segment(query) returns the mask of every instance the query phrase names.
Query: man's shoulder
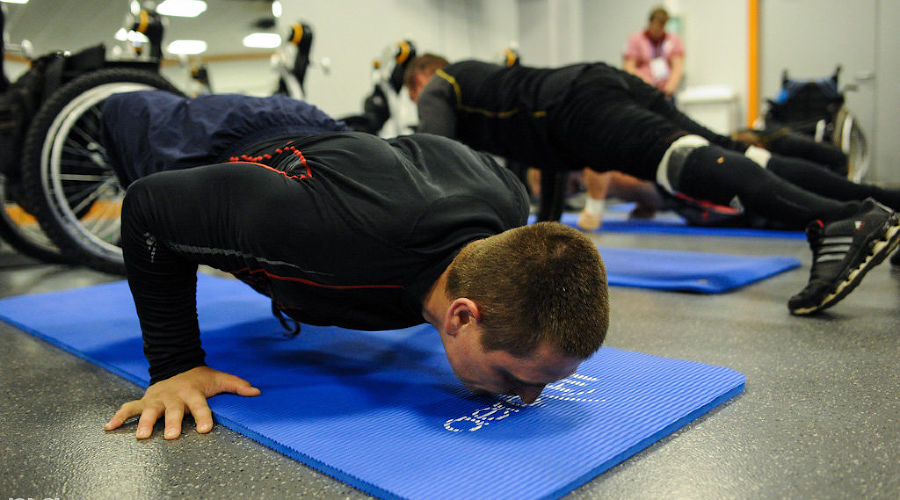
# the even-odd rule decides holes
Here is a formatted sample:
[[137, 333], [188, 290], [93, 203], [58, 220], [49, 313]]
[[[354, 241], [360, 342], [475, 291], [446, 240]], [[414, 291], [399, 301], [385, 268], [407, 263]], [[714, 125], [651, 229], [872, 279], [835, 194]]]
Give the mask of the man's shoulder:
[[623, 55], [626, 57], [639, 57], [643, 50], [649, 50], [649, 43], [643, 31], [636, 31], [629, 36], [623, 48]]
[[435, 76], [431, 78], [422, 90], [417, 103], [420, 110], [423, 105], [432, 104], [431, 99], [438, 99], [439, 101], [450, 100], [455, 100], [455, 92], [453, 88], [453, 77], [446, 78], [445, 73], [438, 72]]
[[682, 40], [678, 34], [674, 33], [666, 33], [666, 41], [670, 43], [673, 49], [677, 51], [683, 51], [683, 44]]
[[630, 34], [628, 38], [628, 42], [636, 44], [641, 43], [647, 40], [644, 30], [639, 30]]
[[489, 64], [482, 61], [475, 59], [462, 59], [464, 60], [459, 60], [449, 64], [447, 67], [454, 67], [470, 65], [477, 64]]
[[487, 62], [474, 59], [467, 59], [465, 60], [457, 61], [443, 68], [444, 72], [450, 73], [457, 70], [474, 69], [474, 68], [483, 69], [502, 69], [504, 66], [494, 63]]

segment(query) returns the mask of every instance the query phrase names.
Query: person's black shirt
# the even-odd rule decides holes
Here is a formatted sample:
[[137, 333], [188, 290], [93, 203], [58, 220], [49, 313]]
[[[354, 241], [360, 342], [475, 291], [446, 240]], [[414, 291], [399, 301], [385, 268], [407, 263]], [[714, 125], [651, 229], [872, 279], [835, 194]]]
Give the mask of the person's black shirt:
[[486, 156], [447, 138], [424, 134], [385, 140], [362, 133], [336, 133], [324, 135], [270, 140], [235, 155], [230, 163], [153, 174], [134, 183], [128, 190], [123, 207], [123, 247], [128, 277], [140, 319], [153, 383], [204, 363], [195, 308], [197, 264], [204, 264], [230, 273], [272, 299], [281, 311], [302, 322], [369, 330], [392, 329], [423, 323], [421, 300], [465, 244], [526, 223], [529, 209], [526, 192], [515, 176]]
[[548, 120], [550, 112], [564, 102], [574, 82], [591, 64], [581, 64], [557, 68], [534, 68], [523, 66], [508, 67], [474, 60], [467, 60], [452, 64], [436, 72], [419, 96], [417, 103], [420, 122], [417, 130], [457, 139], [475, 149], [518, 160], [530, 165], [559, 166], [571, 163], [554, 145]]

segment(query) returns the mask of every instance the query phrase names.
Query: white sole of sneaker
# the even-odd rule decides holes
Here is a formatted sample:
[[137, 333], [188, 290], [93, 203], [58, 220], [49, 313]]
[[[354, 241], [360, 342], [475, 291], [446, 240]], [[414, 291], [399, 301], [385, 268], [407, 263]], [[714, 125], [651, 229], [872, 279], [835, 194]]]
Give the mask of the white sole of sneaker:
[[807, 315], [827, 308], [841, 300], [857, 286], [869, 269], [882, 262], [900, 242], [900, 221], [894, 218], [894, 224], [888, 228], [885, 238], [875, 242], [865, 261], [850, 272], [845, 280], [839, 284], [833, 292], [825, 297], [819, 305], [812, 307], [797, 309], [790, 312], [795, 315]]

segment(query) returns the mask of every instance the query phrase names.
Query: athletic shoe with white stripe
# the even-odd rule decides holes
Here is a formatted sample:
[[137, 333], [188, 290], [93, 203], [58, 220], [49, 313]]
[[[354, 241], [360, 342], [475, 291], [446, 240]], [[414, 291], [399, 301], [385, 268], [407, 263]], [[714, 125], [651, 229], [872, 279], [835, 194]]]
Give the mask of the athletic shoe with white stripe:
[[820, 221], [813, 221], [807, 228], [807, 237], [813, 253], [813, 260], [810, 279], [806, 287], [796, 295], [790, 298], [788, 306], [791, 313], [797, 315], [810, 315], [831, 306], [840, 301], [855, 288], [870, 269], [883, 261], [900, 242], [900, 216], [888, 208], [869, 198], [865, 200], [859, 212], [852, 217], [825, 224]]

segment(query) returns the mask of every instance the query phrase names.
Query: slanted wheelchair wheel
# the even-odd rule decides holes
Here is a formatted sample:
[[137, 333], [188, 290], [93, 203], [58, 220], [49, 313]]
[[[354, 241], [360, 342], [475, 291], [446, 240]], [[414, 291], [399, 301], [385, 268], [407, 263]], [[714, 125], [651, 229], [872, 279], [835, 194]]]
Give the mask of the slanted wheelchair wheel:
[[124, 266], [119, 242], [121, 205], [124, 193], [108, 160], [100, 139], [102, 104], [109, 95], [140, 90], [161, 89], [178, 92], [167, 80], [152, 71], [124, 68], [110, 68], [96, 71], [76, 78], [59, 89], [43, 104], [30, 125], [25, 142], [23, 160], [23, 185], [26, 202], [44, 231], [68, 260], [103, 272], [124, 274]]
[[14, 200], [19, 197], [13, 195], [12, 189], [4, 175], [0, 174], [0, 238], [21, 254], [49, 263], [61, 263], [68, 262], [63, 257], [58, 248], [42, 230], [34, 217]]
[[854, 115], [844, 107], [836, 114], [833, 139], [833, 143], [840, 148], [848, 157], [848, 178], [855, 182], [861, 182], [869, 167], [870, 159], [870, 154], [865, 136]]

